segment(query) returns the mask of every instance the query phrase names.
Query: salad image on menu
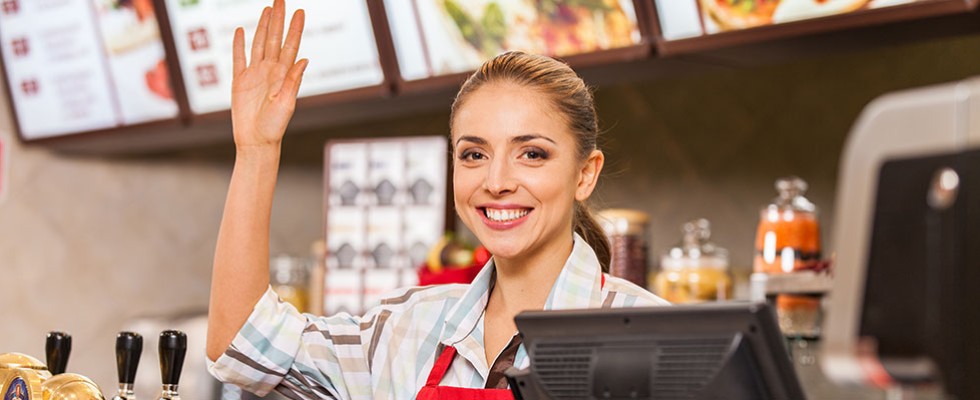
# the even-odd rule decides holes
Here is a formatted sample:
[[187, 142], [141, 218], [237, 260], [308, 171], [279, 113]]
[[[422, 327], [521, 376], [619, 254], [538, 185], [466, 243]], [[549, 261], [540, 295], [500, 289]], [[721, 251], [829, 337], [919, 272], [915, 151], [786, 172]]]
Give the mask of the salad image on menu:
[[429, 50], [443, 54], [430, 54], [430, 62], [436, 74], [459, 72], [460, 68], [446, 64], [457, 64], [462, 57], [469, 69], [476, 67], [485, 60], [506, 50], [519, 50], [556, 56], [564, 56], [630, 46], [638, 43], [640, 38], [632, 1], [608, 0], [434, 0], [435, 7], [419, 7], [421, 11], [431, 10], [435, 12], [445, 34], [452, 42], [450, 48], [441, 48], [433, 42], [439, 34], [430, 34], [422, 40], [429, 41]]
[[700, 0], [702, 16], [707, 33], [712, 33], [749, 28], [846, 13], [864, 9], [870, 9], [909, 3], [925, 0]]
[[104, 44], [115, 88], [120, 97], [127, 99], [120, 103], [122, 118], [126, 123], [137, 122], [175, 116], [177, 112], [162, 41], [154, 10], [153, 0], [93, 0], [95, 5]]

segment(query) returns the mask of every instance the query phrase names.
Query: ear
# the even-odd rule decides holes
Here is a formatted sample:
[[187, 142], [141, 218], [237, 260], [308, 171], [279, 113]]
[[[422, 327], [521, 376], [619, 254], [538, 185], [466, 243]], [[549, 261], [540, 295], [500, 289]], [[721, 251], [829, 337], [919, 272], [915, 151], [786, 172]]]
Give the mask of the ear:
[[578, 201], [584, 201], [588, 199], [596, 186], [604, 163], [604, 154], [599, 150], [593, 150], [584, 163], [579, 173], [579, 177], [576, 189], [575, 198]]

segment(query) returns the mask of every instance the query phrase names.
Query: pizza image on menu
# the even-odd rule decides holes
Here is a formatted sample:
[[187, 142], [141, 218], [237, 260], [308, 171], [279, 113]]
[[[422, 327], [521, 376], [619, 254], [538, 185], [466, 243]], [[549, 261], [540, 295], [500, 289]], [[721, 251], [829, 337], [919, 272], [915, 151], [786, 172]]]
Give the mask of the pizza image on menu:
[[893, 0], [869, 2], [868, 0], [784, 0], [782, 5], [777, 9], [773, 17], [776, 22], [787, 22], [805, 19], [815, 18], [851, 12], [863, 8], [872, 8], [876, 7], [876, 3], [883, 5], [892, 5], [911, 2], [916, 0]]
[[704, 16], [717, 25], [718, 30], [723, 31], [743, 29], [780, 23], [850, 12], [864, 7], [868, 4], [868, 0], [700, 0]]

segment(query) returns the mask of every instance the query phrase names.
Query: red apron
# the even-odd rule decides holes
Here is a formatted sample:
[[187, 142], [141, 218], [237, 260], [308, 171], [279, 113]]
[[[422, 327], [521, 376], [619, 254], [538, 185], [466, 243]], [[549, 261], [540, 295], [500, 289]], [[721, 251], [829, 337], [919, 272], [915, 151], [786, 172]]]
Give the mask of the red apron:
[[439, 386], [439, 384], [451, 364], [456, 353], [456, 348], [449, 346], [444, 349], [436, 361], [428, 377], [426, 384], [418, 393], [416, 399], [419, 400], [460, 399], [471, 400], [515, 400], [510, 389], [476, 389]]
[[[427, 379], [426, 385], [418, 392], [416, 400], [462, 399], [465, 400], [515, 400], [510, 389], [477, 389], [450, 387], [438, 386], [452, 362], [457, 352], [454, 347], [450, 346], [444, 349], [437, 359]], [[600, 287], [603, 288], [606, 280], [604, 275], [600, 275], [601, 279]]]

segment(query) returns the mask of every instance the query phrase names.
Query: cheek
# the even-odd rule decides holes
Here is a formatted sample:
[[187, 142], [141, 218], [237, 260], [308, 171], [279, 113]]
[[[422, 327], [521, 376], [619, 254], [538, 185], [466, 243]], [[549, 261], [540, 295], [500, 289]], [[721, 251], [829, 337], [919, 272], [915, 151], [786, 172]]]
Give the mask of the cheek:
[[466, 200], [472, 195], [474, 188], [478, 186], [481, 182], [476, 182], [476, 177], [473, 172], [464, 168], [460, 168], [454, 167], [453, 172], [453, 187], [454, 197], [457, 207], [461, 205], [465, 205]]
[[530, 173], [525, 174], [523, 180], [524, 186], [542, 202], [558, 205], [573, 204], [576, 191], [577, 177], [574, 173], [570, 173], [570, 167], [564, 166], [535, 170]]

